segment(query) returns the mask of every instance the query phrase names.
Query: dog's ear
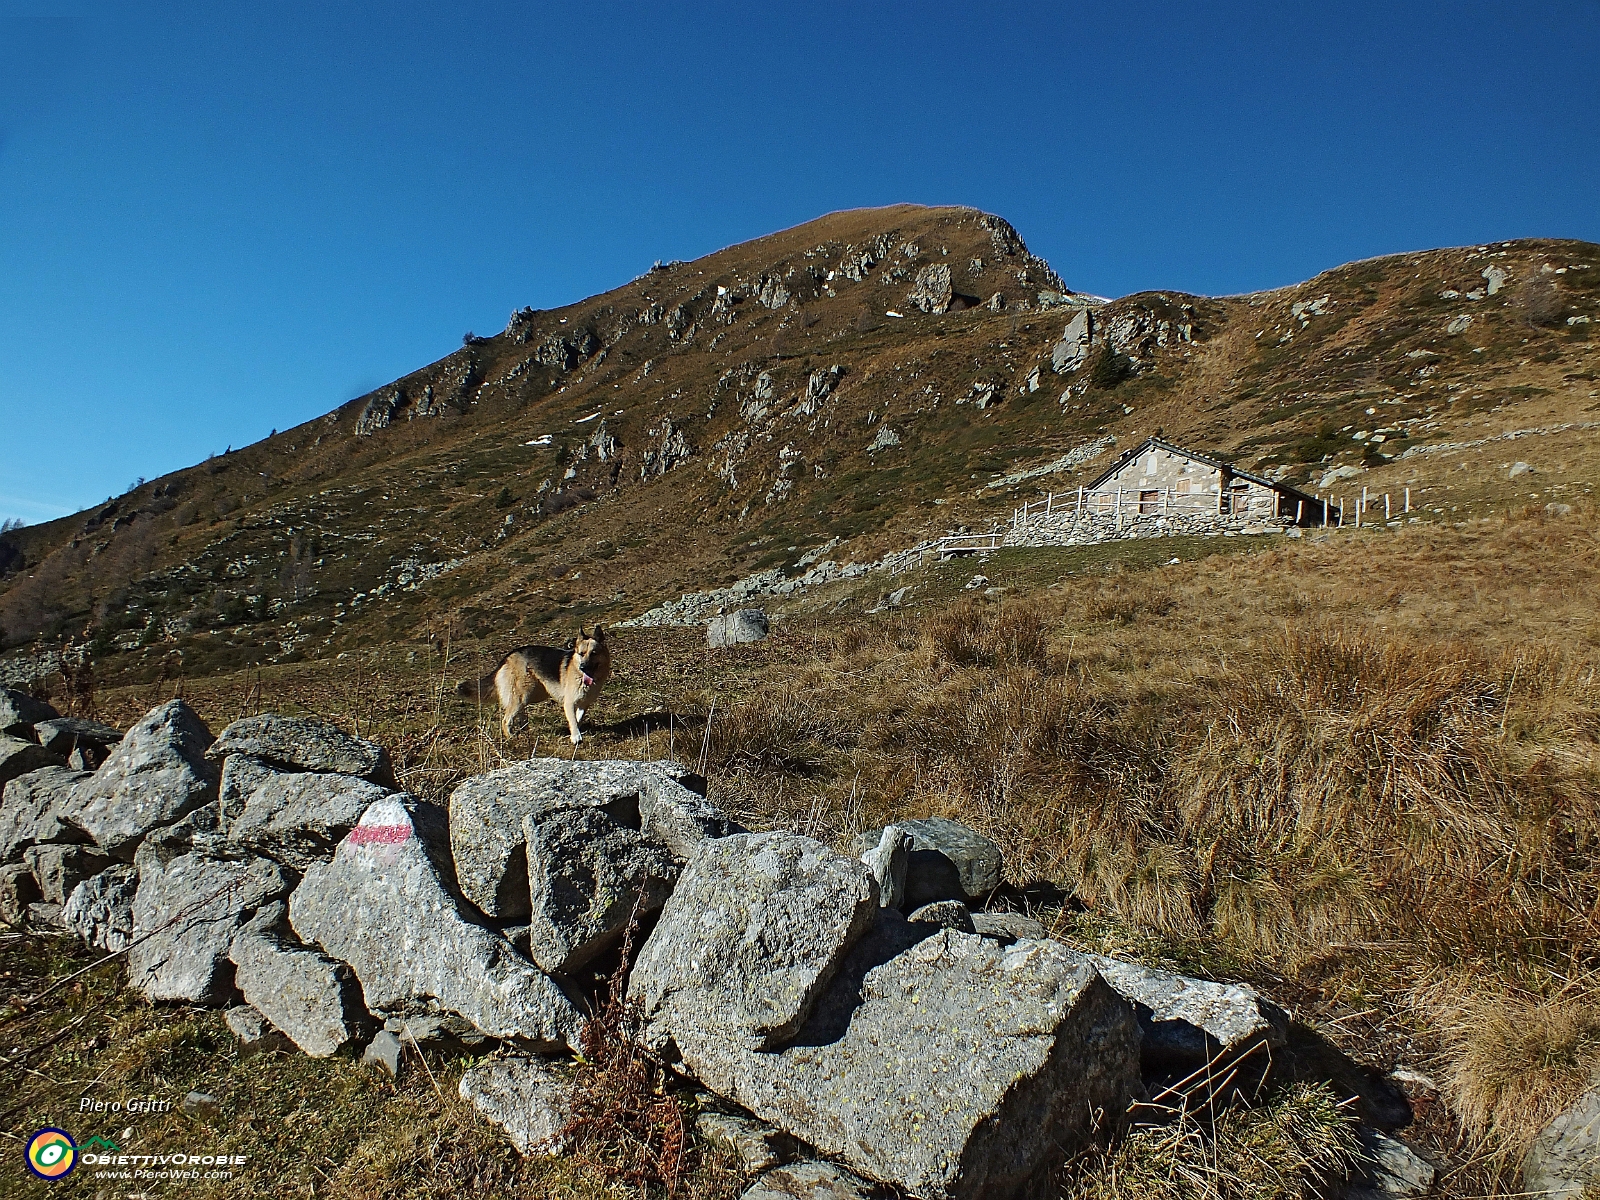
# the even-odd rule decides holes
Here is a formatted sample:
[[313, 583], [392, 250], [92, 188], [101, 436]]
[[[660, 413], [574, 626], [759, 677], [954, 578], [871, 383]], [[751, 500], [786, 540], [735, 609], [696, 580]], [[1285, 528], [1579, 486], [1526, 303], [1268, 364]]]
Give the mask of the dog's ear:
[[605, 635], [603, 626], [597, 624], [594, 628], [592, 635], [593, 639], [598, 642], [605, 642]]
[[577, 642], [577, 638], [569, 638], [565, 644], [564, 649], [569, 652], [575, 650]]

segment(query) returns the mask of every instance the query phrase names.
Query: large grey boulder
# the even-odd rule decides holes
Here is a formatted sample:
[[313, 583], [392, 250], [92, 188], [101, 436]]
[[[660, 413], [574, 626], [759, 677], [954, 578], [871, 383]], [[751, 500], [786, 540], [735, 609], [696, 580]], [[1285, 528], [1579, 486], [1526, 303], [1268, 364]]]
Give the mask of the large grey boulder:
[[1546, 1125], [1537, 1136], [1525, 1159], [1522, 1188], [1523, 1194], [1532, 1197], [1547, 1197], [1551, 1200], [1578, 1200], [1600, 1185], [1600, 1087], [1586, 1093]]
[[450, 885], [445, 814], [402, 793], [375, 802], [341, 843], [331, 861], [311, 864], [290, 900], [290, 922], [301, 940], [350, 965], [362, 986], [368, 1009], [388, 1013], [444, 1009], [458, 1014], [492, 1037], [524, 1039], [543, 1051], [575, 1046], [582, 1016], [557, 985], [520, 956], [508, 940], [468, 919]]
[[220, 829], [220, 811], [217, 802], [210, 802], [190, 812], [174, 823], [153, 829], [139, 844], [134, 856], [134, 865], [142, 873], [162, 870], [175, 859], [194, 852], [225, 859], [242, 857], [236, 847], [230, 847]]
[[359, 985], [349, 967], [297, 944], [282, 926], [286, 909], [280, 901], [263, 907], [232, 939], [229, 955], [236, 967], [235, 985], [244, 998], [310, 1057], [328, 1057], [362, 1035], [369, 1022]]
[[129, 983], [143, 990], [148, 999], [214, 1005], [233, 998], [233, 967], [228, 954], [235, 934], [261, 905], [286, 893], [289, 884], [279, 865], [261, 858], [220, 859], [197, 851], [178, 856], [161, 868], [153, 857], [142, 858], [133, 911], [135, 940], [128, 954]]
[[[1129, 1006], [1093, 971], [1050, 943], [1020, 942], [1005, 948], [986, 938], [946, 929], [859, 973], [850, 965], [842, 971], [815, 1018], [786, 1049], [758, 1052], [714, 1024], [680, 1024], [673, 1030], [683, 1067], [706, 1086], [869, 1178], [895, 1185], [927, 1200], [987, 1200], [1035, 1194], [1051, 1168], [1094, 1138], [1099, 1116], [1116, 1117], [1140, 1090], [1137, 1022]], [[899, 919], [886, 911], [885, 925]]]
[[0, 733], [7, 733], [19, 736], [30, 736], [28, 732], [36, 723], [60, 717], [56, 709], [44, 701], [37, 700], [25, 693], [12, 688], [0, 687]]
[[541, 969], [550, 973], [575, 973], [619, 940], [633, 915], [650, 916], [662, 908], [678, 877], [679, 865], [663, 846], [621, 822], [603, 808], [573, 808], [524, 817], [531, 909], [528, 932], [528, 954]]
[[740, 829], [688, 785], [695, 785], [703, 793], [704, 781], [674, 762], [588, 761], [536, 758], [465, 780], [450, 794], [449, 811], [451, 848], [462, 894], [488, 916], [502, 922], [525, 921], [531, 911], [524, 819], [566, 809], [593, 808], [605, 810], [621, 824], [649, 835], [683, 861], [701, 841]]
[[1022, 939], [1045, 940], [1050, 936], [1045, 926], [1039, 921], [1020, 913], [1004, 912], [974, 912], [972, 918], [975, 932], [1006, 944]]
[[562, 1132], [570, 1116], [572, 1088], [570, 1080], [547, 1063], [524, 1055], [487, 1060], [468, 1069], [463, 1075], [458, 1088], [461, 1098], [471, 1104], [483, 1117], [504, 1129], [518, 1153], [523, 1156], [564, 1154], [568, 1143]]
[[153, 829], [170, 823], [217, 797], [218, 769], [204, 757], [213, 740], [207, 728], [183, 700], [175, 699], [154, 709], [133, 726], [95, 775], [79, 784], [62, 806], [61, 817], [81, 829], [107, 853], [130, 862], [139, 842]]
[[76, 718], [53, 718], [38, 722], [32, 727], [38, 743], [49, 751], [65, 756], [80, 745], [89, 745], [104, 751], [119, 743], [123, 735], [120, 731], [98, 722]]
[[1132, 1004], [1140, 1019], [1143, 1040], [1143, 1060], [1146, 1069], [1174, 1068], [1186, 1071], [1214, 1061], [1233, 1058], [1261, 1043], [1274, 1050], [1288, 1043], [1288, 1015], [1247, 986], [1206, 981], [1102, 956], [1062, 948], [1063, 955], [1096, 969], [1109, 985]]
[[742, 1194], [741, 1200], [869, 1200], [878, 1193], [871, 1183], [833, 1163], [819, 1160], [810, 1160], [770, 1169], [758, 1179], [754, 1185]]
[[264, 714], [240, 719], [227, 727], [208, 750], [208, 757], [216, 761], [237, 753], [287, 768], [359, 776], [385, 785], [394, 782], [387, 751], [378, 743], [350, 735], [329, 722], [314, 718]]
[[37, 883], [27, 866], [21, 863], [0, 865], [0, 922], [10, 926], [21, 926], [25, 921], [29, 907], [41, 898]]
[[273, 773], [250, 792], [242, 812], [227, 823], [228, 840], [302, 871], [313, 862], [329, 857], [371, 804], [389, 794], [386, 788], [353, 776], [314, 773]]
[[1435, 1167], [1402, 1141], [1364, 1124], [1357, 1129], [1358, 1155], [1353, 1183], [1339, 1194], [1338, 1200], [1408, 1200], [1431, 1193], [1437, 1174]]
[[[907, 864], [905, 899], [901, 907], [911, 910], [939, 900], [953, 899], [967, 902], [978, 901], [999, 886], [1003, 878], [1003, 856], [998, 844], [960, 823], [942, 817], [899, 822], [900, 828], [913, 837]], [[874, 829], [858, 836], [852, 843], [852, 852], [862, 854], [878, 844], [884, 831]]]
[[221, 829], [226, 830], [233, 820], [243, 813], [253, 792], [269, 780], [294, 773], [276, 768], [260, 760], [244, 754], [231, 754], [223, 761], [218, 798]]
[[106, 869], [111, 863], [110, 858], [92, 847], [83, 845], [45, 845], [30, 847], [24, 854], [24, 859], [39, 885], [42, 899], [47, 903], [64, 905], [68, 897], [79, 884]]
[[61, 767], [65, 765], [65, 759], [30, 741], [14, 736], [0, 734], [0, 787], [25, 774], [50, 766]]
[[851, 945], [872, 926], [878, 909], [876, 885], [865, 865], [804, 836], [776, 832], [737, 835], [705, 842], [686, 867], [632, 970], [628, 995], [641, 1001], [656, 1043], [690, 1032], [715, 1029], [723, 1042], [765, 1050], [785, 1043], [798, 1031]]
[[77, 785], [90, 776], [85, 772], [74, 771], [62, 766], [48, 766], [19, 776], [4, 784], [4, 790], [0, 797], [0, 862], [20, 862], [25, 850], [33, 845], [83, 842], [87, 840], [82, 831], [60, 819], [61, 808]]
[[731, 613], [712, 617], [707, 624], [707, 643], [712, 649], [756, 642], [765, 639], [770, 631], [770, 621], [763, 610], [756, 608], [744, 608]]
[[114, 864], [98, 874], [79, 883], [68, 897], [63, 907], [62, 920], [89, 946], [111, 954], [129, 947], [133, 937], [134, 920], [133, 911], [139, 880], [137, 869], [127, 864]]

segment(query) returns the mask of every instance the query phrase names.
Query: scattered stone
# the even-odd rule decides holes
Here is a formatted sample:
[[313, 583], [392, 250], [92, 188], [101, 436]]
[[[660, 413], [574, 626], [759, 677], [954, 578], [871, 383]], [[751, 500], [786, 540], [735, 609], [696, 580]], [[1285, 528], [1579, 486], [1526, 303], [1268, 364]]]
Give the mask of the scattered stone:
[[1544, 508], [1546, 514], [1553, 517], [1566, 517], [1572, 515], [1574, 509], [1572, 505], [1556, 502], [1552, 502], [1547, 504]]
[[988, 309], [992, 312], [998, 312], [1003, 311], [1005, 304], [1005, 299], [1003, 294], [999, 292], [995, 292], [989, 299], [987, 303]]
[[704, 781], [675, 762], [583, 761], [543, 758], [519, 763], [463, 781], [450, 795], [449, 820], [454, 866], [462, 893], [485, 914], [500, 922], [526, 922], [530, 913], [529, 883], [523, 818], [567, 808], [603, 808], [627, 827], [641, 830], [663, 844], [680, 860], [687, 859], [700, 840], [741, 830], [703, 798]]
[[1331, 469], [1323, 474], [1318, 483], [1319, 489], [1326, 490], [1339, 481], [1356, 478], [1363, 473], [1366, 469], [1352, 465], [1343, 465]]
[[215, 1095], [201, 1091], [190, 1091], [179, 1106], [184, 1113], [202, 1120], [209, 1121], [214, 1120], [221, 1112], [221, 1102]]
[[215, 761], [233, 754], [243, 754], [274, 765], [294, 769], [358, 776], [385, 785], [394, 783], [388, 754], [380, 744], [348, 734], [329, 722], [313, 718], [266, 714], [240, 719], [227, 727], [206, 754]]
[[542, 970], [554, 974], [574, 974], [620, 940], [631, 918], [652, 915], [663, 907], [678, 877], [679, 865], [663, 846], [619, 821], [603, 808], [579, 807], [524, 817], [531, 909], [527, 954]]
[[292, 944], [283, 925], [285, 906], [280, 902], [266, 905], [234, 936], [228, 954], [237, 968], [235, 983], [242, 996], [310, 1057], [328, 1057], [361, 1036], [368, 1022], [359, 986], [349, 967], [302, 946]]
[[60, 820], [61, 806], [87, 774], [59, 766], [49, 766], [23, 774], [4, 784], [3, 796], [0, 800], [0, 862], [19, 862], [27, 848], [35, 845], [83, 842], [86, 838], [82, 831]]
[[87, 744], [102, 750], [107, 750], [121, 741], [123, 735], [120, 731], [97, 722], [75, 718], [54, 718], [36, 723], [33, 728], [40, 745], [51, 752], [65, 756], [80, 745]]
[[877, 1193], [869, 1182], [835, 1164], [817, 1159], [775, 1168], [762, 1176], [743, 1195], [740, 1200], [868, 1200]]
[[1022, 914], [1006, 912], [974, 912], [972, 916], [974, 931], [980, 935], [1008, 944], [1020, 940], [1048, 940], [1048, 932], [1045, 926], [1037, 920]]
[[0, 734], [10, 734], [14, 736], [31, 737], [32, 727], [38, 723], [59, 718], [60, 714], [48, 703], [38, 700], [19, 690], [7, 687], [0, 687]]
[[883, 827], [877, 845], [860, 854], [860, 861], [867, 866], [877, 884], [880, 907], [899, 908], [903, 902], [909, 853], [914, 840], [911, 835], [896, 825]]
[[1600, 1087], [1586, 1093], [1544, 1127], [1535, 1139], [1524, 1162], [1522, 1190], [1525, 1195], [1556, 1200], [1579, 1200], [1600, 1185]]
[[796, 1149], [793, 1139], [767, 1124], [747, 1117], [710, 1110], [701, 1112], [696, 1119], [696, 1131], [708, 1143], [738, 1156], [742, 1170], [748, 1176], [788, 1161], [793, 1157]]
[[1481, 276], [1486, 280], [1486, 295], [1491, 296], [1496, 295], [1510, 277], [1509, 272], [1497, 264], [1491, 264], [1482, 271]]
[[1093, 967], [1115, 990], [1135, 1007], [1142, 1033], [1142, 1050], [1145, 1069], [1168, 1068], [1186, 1070], [1226, 1058], [1232, 1058], [1261, 1043], [1276, 1050], [1288, 1042], [1288, 1017], [1249, 987], [1204, 981], [1108, 957], [1062, 948], [1062, 952], [1074, 961]]
[[884, 425], [879, 430], [867, 448], [868, 453], [875, 453], [902, 445], [900, 434], [891, 427]]
[[1092, 337], [1091, 313], [1086, 309], [1078, 311], [1066, 325], [1062, 339], [1053, 345], [1051, 351], [1051, 367], [1056, 374], [1067, 374], [1076, 371], [1090, 353]]
[[390, 1031], [385, 1029], [378, 1032], [365, 1049], [362, 1058], [363, 1064], [378, 1070], [395, 1080], [399, 1079], [403, 1048], [400, 1039]]
[[1462, 314], [1449, 321], [1445, 327], [1445, 334], [1450, 335], [1455, 335], [1466, 331], [1472, 323], [1473, 317], [1469, 314]]
[[660, 1042], [699, 1030], [717, 1030], [720, 1041], [764, 1049], [783, 1044], [800, 1028], [849, 946], [871, 926], [877, 907], [876, 886], [866, 866], [809, 838], [777, 832], [736, 835], [703, 843], [686, 868], [655, 929], [643, 946], [629, 982], [629, 996], [642, 1002], [653, 1040]]
[[250, 797], [254, 791], [269, 780], [289, 773], [273, 767], [260, 760], [244, 754], [231, 754], [224, 760], [219, 789], [219, 805], [222, 829], [226, 830], [234, 819], [243, 813]]
[[967, 905], [958, 900], [941, 900], [924, 905], [909, 914], [908, 920], [913, 923], [951, 929], [970, 934], [976, 932], [972, 914]]
[[911, 585], [907, 585], [890, 592], [885, 601], [885, 607], [892, 609], [897, 609], [903, 607], [912, 589]]
[[1510, 468], [1508, 474], [1508, 479], [1515, 479], [1521, 476], [1534, 473], [1534, 469], [1529, 463], [1522, 461], [1517, 461]]
[[769, 621], [764, 611], [756, 608], [743, 608], [729, 614], [713, 617], [707, 624], [707, 638], [709, 647], [718, 648], [761, 641], [769, 634]]
[[261, 1012], [250, 1005], [240, 1005], [228, 1010], [224, 1015], [225, 1022], [238, 1039], [240, 1056], [244, 1058], [258, 1054], [287, 1052], [293, 1049], [293, 1043], [280, 1032], [274, 1029]]
[[575, 1045], [582, 1016], [556, 984], [521, 957], [506, 939], [468, 919], [448, 881], [450, 869], [445, 815], [437, 808], [399, 793], [372, 804], [329, 861], [311, 864], [290, 900], [290, 923], [303, 941], [350, 965], [362, 986], [368, 1009], [385, 1014], [437, 1007], [457, 1013], [489, 1036], [525, 1038], [540, 1050], [561, 1050]]
[[[727, 1025], [683, 1023], [673, 1031], [684, 1068], [713, 1090], [867, 1177], [895, 1185], [927, 1200], [963, 1200], [1031, 1194], [1051, 1167], [1096, 1137], [1095, 1113], [1121, 1113], [1139, 1088], [1138, 1025], [1129, 1006], [1087, 965], [1075, 962], [1053, 943], [1021, 942], [1003, 949], [993, 941], [947, 929], [897, 952], [894, 937], [866, 939], [864, 949], [894, 954], [879, 966], [852, 954], [814, 1020], [786, 1050], [763, 1053], [728, 1035]], [[879, 922], [889, 935], [909, 925], [887, 909]]]
[[312, 773], [275, 773], [251, 790], [242, 812], [228, 826], [227, 837], [232, 842], [303, 871], [314, 861], [330, 858], [340, 841], [350, 832], [368, 806], [389, 794], [385, 788], [359, 778], [343, 775]]
[[1436, 1169], [1403, 1142], [1369, 1126], [1361, 1125], [1357, 1131], [1360, 1155], [1357, 1166], [1357, 1177], [1343, 1193], [1343, 1200], [1401, 1200], [1424, 1195], [1431, 1191], [1436, 1177]]
[[217, 1005], [233, 998], [233, 966], [228, 957], [233, 937], [260, 905], [284, 894], [289, 884], [278, 865], [262, 858], [220, 859], [193, 851], [170, 860], [163, 868], [153, 856], [142, 857], [133, 910], [133, 942], [128, 954], [129, 984], [142, 989], [148, 1000]]
[[[938, 900], [955, 899], [967, 902], [981, 900], [1002, 882], [1003, 855], [997, 844], [961, 823], [943, 817], [901, 822], [901, 828], [913, 838], [908, 858], [905, 899], [902, 908], [918, 908]], [[858, 853], [877, 843], [881, 836], [881, 830], [871, 830], [852, 841], [852, 849]]]
[[975, 590], [981, 588], [985, 588], [989, 585], [990, 581], [987, 576], [979, 574], [974, 576], [963, 586], [963, 590]]
[[76, 885], [63, 906], [63, 921], [89, 946], [112, 954], [127, 948], [132, 941], [134, 924], [133, 907], [138, 885], [138, 872], [133, 866], [116, 864]]
[[43, 901], [64, 906], [68, 897], [79, 884], [106, 869], [112, 863], [109, 858], [92, 847], [81, 845], [46, 845], [32, 847], [25, 852], [24, 858], [38, 885]]
[[203, 755], [213, 740], [207, 728], [181, 698], [158, 706], [132, 727], [96, 774], [78, 785], [61, 807], [61, 817], [84, 831], [107, 853], [130, 862], [139, 842], [155, 827], [169, 824], [216, 798], [219, 772]]
[[7, 735], [0, 735], [0, 787], [8, 786], [10, 782], [28, 773], [34, 772], [46, 767], [63, 767], [65, 763], [63, 758], [30, 741]]
[[559, 1156], [568, 1149], [568, 1140], [562, 1133], [571, 1112], [571, 1082], [547, 1063], [524, 1055], [489, 1060], [467, 1069], [459, 1084], [459, 1095], [489, 1121], [502, 1127], [521, 1156]]
[[18, 863], [0, 866], [0, 922], [15, 927], [24, 924], [29, 906], [40, 899], [40, 892], [36, 881], [26, 865]]
[[952, 274], [948, 264], [937, 263], [922, 267], [917, 273], [912, 289], [907, 296], [907, 303], [925, 313], [942, 314], [948, 312], [953, 297]]

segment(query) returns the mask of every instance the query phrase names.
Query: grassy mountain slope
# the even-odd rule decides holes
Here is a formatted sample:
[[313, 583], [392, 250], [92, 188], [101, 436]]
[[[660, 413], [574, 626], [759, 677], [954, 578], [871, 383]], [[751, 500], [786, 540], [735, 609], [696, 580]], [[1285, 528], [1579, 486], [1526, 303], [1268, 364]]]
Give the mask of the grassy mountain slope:
[[[667, 264], [610, 293], [555, 311], [517, 313], [508, 327], [322, 418], [137, 488], [98, 510], [7, 535], [1, 555], [0, 628], [9, 647], [96, 636], [103, 671], [150, 675], [312, 656], [442, 629], [501, 640], [590, 618], [619, 619], [669, 597], [793, 560], [832, 536], [847, 540], [835, 556], [863, 561], [932, 533], [1005, 520], [1017, 499], [1078, 484], [1097, 464], [1011, 486], [986, 486], [1109, 432], [1124, 446], [1153, 431], [1304, 483], [1343, 463], [1372, 468], [1347, 487], [1412, 494], [1425, 514], [1459, 519], [1526, 502], [1582, 498], [1598, 473], [1592, 428], [1500, 441], [1515, 430], [1600, 422], [1600, 355], [1581, 316], [1600, 316], [1600, 246], [1546, 240], [1402, 255], [1343, 266], [1293, 288], [1226, 300], [1146, 292], [1094, 310], [1097, 338], [1090, 360], [1067, 376], [1052, 371], [1050, 350], [1075, 312], [1056, 277], [1003, 221], [969, 210], [901, 207], [840, 213], [688, 263]], [[948, 266], [953, 311], [925, 314], [908, 301], [920, 270]], [[1512, 481], [1504, 467], [1529, 458], [1537, 473]], [[1488, 269], [1503, 273], [1486, 295]]]

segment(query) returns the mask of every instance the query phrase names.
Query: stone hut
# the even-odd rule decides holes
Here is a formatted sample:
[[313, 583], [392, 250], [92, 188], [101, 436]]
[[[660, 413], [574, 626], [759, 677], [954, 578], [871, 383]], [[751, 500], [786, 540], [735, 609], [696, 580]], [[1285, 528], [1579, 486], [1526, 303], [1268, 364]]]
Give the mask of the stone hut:
[[[1215, 458], [1152, 437], [1125, 453], [1084, 488], [1084, 502], [1091, 512], [1204, 519], [1232, 517], [1279, 525], [1322, 525], [1322, 501], [1296, 487], [1247, 472]], [[1337, 523], [1338, 509], [1330, 506], [1329, 523]]]

